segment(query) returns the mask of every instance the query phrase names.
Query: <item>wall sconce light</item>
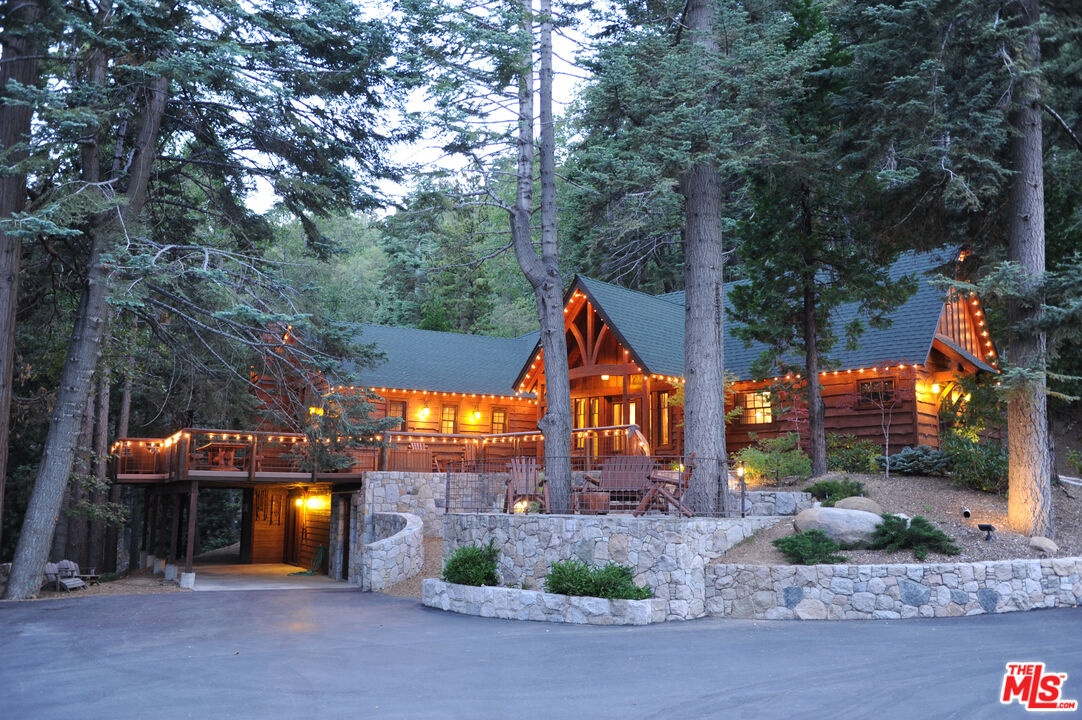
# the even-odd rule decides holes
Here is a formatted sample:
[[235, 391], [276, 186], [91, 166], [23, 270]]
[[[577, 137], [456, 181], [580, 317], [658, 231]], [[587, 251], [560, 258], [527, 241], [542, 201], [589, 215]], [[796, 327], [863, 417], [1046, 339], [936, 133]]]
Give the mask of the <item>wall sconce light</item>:
[[931, 392], [934, 394], [938, 395], [940, 391], [940, 385], [937, 383], [933, 383], [931, 387]]
[[600, 377], [602, 381], [608, 381], [610, 378], [610, 376], [606, 374], [602, 374]]
[[423, 418], [427, 418], [430, 414], [430, 410], [426, 402], [420, 412], [420, 416]]
[[476, 421], [480, 421], [482, 416], [482, 414], [479, 408], [480, 407], [475, 407], [474, 411], [473, 412], [473, 419]]
[[297, 497], [295, 501], [295, 506], [300, 507], [304, 505], [304, 499], [300, 497]]

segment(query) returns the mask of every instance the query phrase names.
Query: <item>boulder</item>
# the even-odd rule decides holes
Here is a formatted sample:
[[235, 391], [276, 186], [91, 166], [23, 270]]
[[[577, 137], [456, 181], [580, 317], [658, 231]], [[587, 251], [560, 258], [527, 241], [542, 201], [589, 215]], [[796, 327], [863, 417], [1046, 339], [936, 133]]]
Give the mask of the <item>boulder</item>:
[[861, 510], [838, 508], [815, 507], [801, 512], [794, 518], [794, 525], [797, 531], [819, 530], [843, 546], [864, 546], [868, 544], [877, 526], [882, 523], [882, 518], [877, 514]]
[[845, 498], [836, 502], [834, 507], [838, 508], [847, 509], [860, 510], [873, 513], [877, 515], [883, 515], [883, 508], [876, 502], [870, 498], [853, 496]]
[[1057, 544], [1049, 538], [1042, 536], [1032, 536], [1029, 541], [1029, 546], [1038, 550], [1047, 556], [1052, 556], [1056, 554], [1059, 549]]

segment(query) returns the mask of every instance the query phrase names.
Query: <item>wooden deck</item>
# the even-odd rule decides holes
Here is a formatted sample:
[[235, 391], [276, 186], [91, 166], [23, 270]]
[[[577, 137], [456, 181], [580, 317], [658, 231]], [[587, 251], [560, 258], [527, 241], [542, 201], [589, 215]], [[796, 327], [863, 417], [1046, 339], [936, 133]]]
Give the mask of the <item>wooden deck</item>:
[[[507, 460], [518, 457], [540, 457], [544, 455], [543, 437], [537, 432], [490, 434], [391, 433], [371, 439], [368, 443], [353, 441], [336, 454], [341, 467], [309, 469], [306, 435], [295, 433], [185, 428], [166, 438], [122, 438], [113, 445], [110, 464], [113, 481], [120, 484], [163, 485], [193, 482], [216, 487], [250, 487], [280, 484], [306, 484], [356, 482], [368, 471], [381, 470], [419, 472], [439, 472], [476, 460]], [[589, 468], [592, 458], [649, 453], [649, 447], [635, 425], [575, 429], [570, 455]]]

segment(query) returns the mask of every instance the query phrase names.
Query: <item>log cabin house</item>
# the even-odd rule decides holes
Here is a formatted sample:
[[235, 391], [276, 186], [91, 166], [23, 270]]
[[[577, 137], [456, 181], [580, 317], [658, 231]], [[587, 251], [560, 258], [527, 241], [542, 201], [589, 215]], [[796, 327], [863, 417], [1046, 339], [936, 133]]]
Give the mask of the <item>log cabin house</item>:
[[[182, 495], [187, 494], [187, 569], [190, 573], [198, 487], [243, 488], [242, 562], [288, 562], [307, 567], [320, 545], [329, 545], [332, 496], [357, 490], [365, 472], [378, 469], [438, 472], [470, 460], [544, 455], [537, 423], [544, 412], [545, 365], [537, 334], [502, 338], [369, 325], [358, 327], [360, 342], [374, 343], [386, 358], [379, 365], [359, 371], [365, 387], [379, 396], [374, 416], [402, 418], [382, 439], [387, 447], [357, 448], [351, 467], [335, 471], [301, 471], [291, 449], [308, 441], [303, 435], [267, 429], [252, 432], [185, 428], [167, 439], [122, 438], [115, 445], [114, 479], [152, 487], [154, 502], [147, 504], [151, 544], [176, 560]], [[655, 296], [577, 275], [564, 296], [574, 433], [569, 453], [587, 466], [606, 455], [642, 453], [676, 459], [682, 455], [682, 412], [678, 401], [683, 383], [684, 293], [678, 292]], [[939, 399], [956, 391], [957, 375], [995, 371], [996, 356], [978, 299], [938, 289], [926, 275], [954, 257], [953, 251], [906, 254], [891, 267], [892, 276], [914, 275], [919, 279], [917, 291], [894, 313], [887, 329], [867, 328], [856, 347], [831, 353], [832, 367], [821, 373], [827, 433], [849, 433], [883, 443], [887, 416], [891, 448], [922, 444], [937, 446]], [[748, 446], [754, 436], [770, 437], [800, 428], [803, 378], [796, 372], [756, 378], [750, 369], [765, 347], [739, 341], [726, 332], [725, 365], [731, 380], [726, 395], [727, 409], [742, 408], [725, 430], [729, 452]], [[831, 318], [837, 329], [846, 326], [858, 313], [856, 306], [841, 306]], [[173, 529], [165, 542], [159, 515], [169, 510]]]

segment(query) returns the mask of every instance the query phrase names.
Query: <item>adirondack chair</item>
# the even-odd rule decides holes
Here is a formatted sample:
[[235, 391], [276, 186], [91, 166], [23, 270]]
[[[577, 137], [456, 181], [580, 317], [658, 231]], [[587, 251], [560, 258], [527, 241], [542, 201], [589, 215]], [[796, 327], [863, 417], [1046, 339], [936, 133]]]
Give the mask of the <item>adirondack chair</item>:
[[87, 587], [87, 583], [82, 579], [77, 576], [68, 576], [62, 573], [57, 563], [46, 563], [43, 574], [46, 587], [51, 584], [55, 590], [69, 592], [76, 589]]
[[693, 453], [683, 471], [674, 477], [674, 472], [655, 472], [650, 475], [650, 487], [632, 514], [638, 517], [654, 507], [664, 510], [674, 509], [688, 517], [692, 517], [694, 513], [682, 503], [681, 498], [688, 488], [694, 467], [695, 454]]
[[[584, 486], [575, 493], [580, 496], [573, 499], [573, 507], [586, 508], [593, 504], [584, 495], [595, 492], [609, 493], [611, 503], [631, 504], [635, 508], [650, 489], [650, 477], [655, 465], [653, 458], [637, 456], [620, 456], [606, 459], [598, 476], [584, 475]], [[609, 508], [600, 509], [594, 506], [592, 512], [606, 512]]]
[[533, 458], [514, 458], [510, 461], [505, 504], [505, 511], [509, 513], [514, 512], [515, 503], [525, 500], [527, 502], [538, 501], [544, 513], [550, 512], [549, 494], [547, 485], [541, 483], [537, 460]]
[[98, 584], [100, 576], [95, 572], [95, 568], [90, 568], [89, 572], [82, 572], [79, 565], [75, 562], [70, 560], [61, 560], [56, 564], [62, 576], [69, 577], [77, 577], [89, 584]]

